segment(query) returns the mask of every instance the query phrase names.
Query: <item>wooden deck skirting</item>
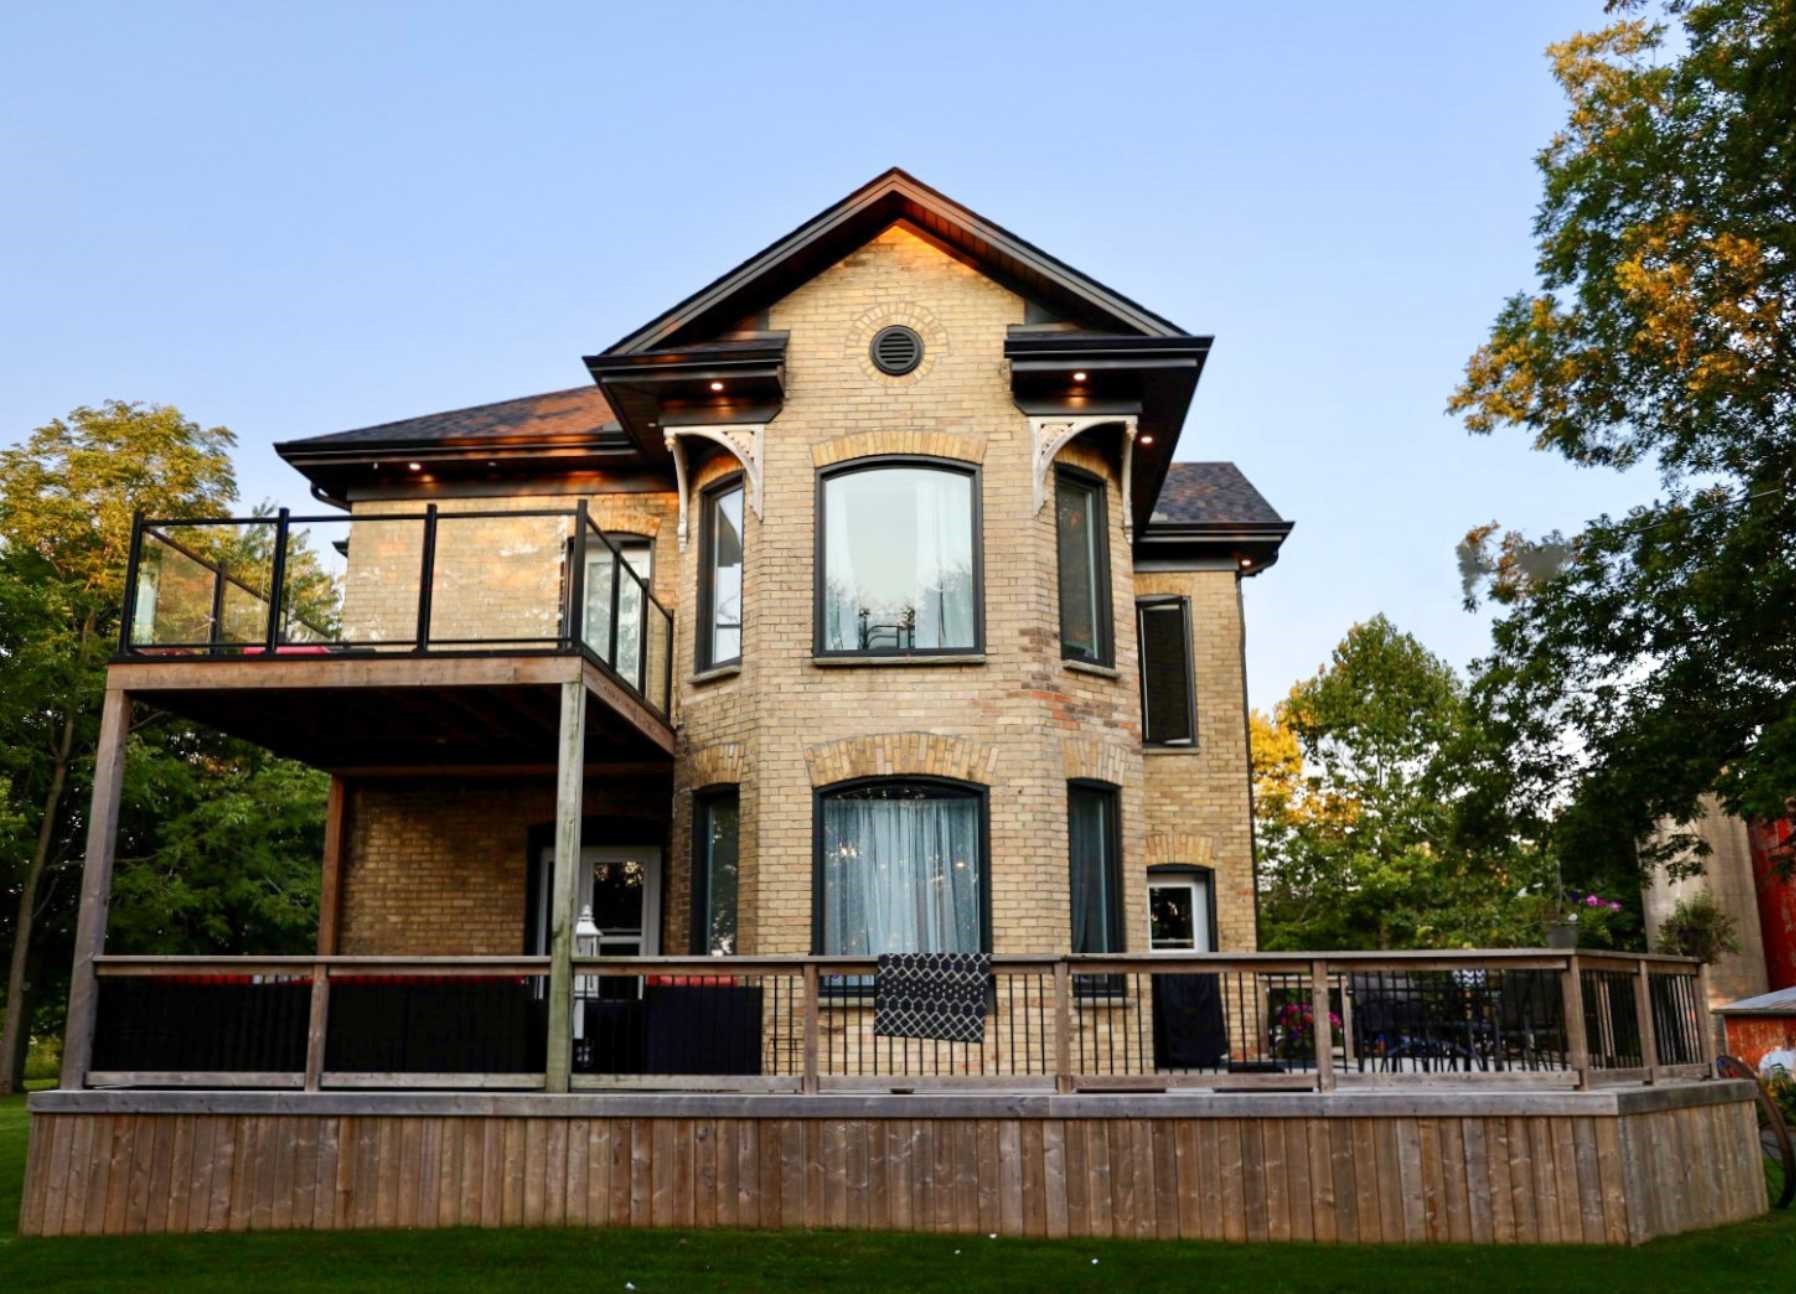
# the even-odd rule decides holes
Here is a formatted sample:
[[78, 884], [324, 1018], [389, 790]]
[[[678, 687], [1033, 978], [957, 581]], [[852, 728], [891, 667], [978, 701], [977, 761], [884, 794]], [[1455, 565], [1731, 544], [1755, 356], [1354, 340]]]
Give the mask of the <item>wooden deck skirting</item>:
[[1585, 1092], [1486, 1090], [1256, 1094], [804, 1096], [190, 1091], [54, 1092], [35, 1095], [21, 1232], [30, 1235], [467, 1226], [833, 1227], [1054, 1237], [1095, 1236], [1313, 1242], [1629, 1243], [1752, 1217], [1767, 1207], [1748, 1084], [1711, 1081]]

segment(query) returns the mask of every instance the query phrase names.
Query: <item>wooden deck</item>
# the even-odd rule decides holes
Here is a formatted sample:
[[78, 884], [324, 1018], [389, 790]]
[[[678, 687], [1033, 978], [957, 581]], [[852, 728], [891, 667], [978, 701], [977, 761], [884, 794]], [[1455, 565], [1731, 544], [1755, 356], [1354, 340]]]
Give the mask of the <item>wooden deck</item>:
[[823, 1227], [1055, 1237], [1103, 1236], [1260, 1242], [1551, 1243], [1626, 1244], [1751, 1217], [1767, 1208], [1748, 1083], [1709, 1081], [1588, 1092], [1456, 1091], [1065, 1096], [528, 1096], [418, 1093], [58, 1092], [35, 1095], [21, 1232], [30, 1235], [474, 1226]]

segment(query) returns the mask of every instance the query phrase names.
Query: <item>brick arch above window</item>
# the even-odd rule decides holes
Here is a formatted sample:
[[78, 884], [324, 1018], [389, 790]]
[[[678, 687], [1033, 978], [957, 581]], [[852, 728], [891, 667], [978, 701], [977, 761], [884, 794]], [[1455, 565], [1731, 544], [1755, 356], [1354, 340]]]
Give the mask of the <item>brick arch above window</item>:
[[1138, 752], [1094, 739], [1064, 738], [1061, 743], [1064, 775], [1068, 780], [1090, 780], [1121, 786], [1126, 784], [1128, 775], [1138, 759]]
[[862, 736], [807, 747], [805, 755], [811, 785], [815, 788], [856, 779], [893, 776], [934, 776], [985, 785], [994, 783], [999, 753], [995, 744], [924, 732], [901, 732]]
[[689, 786], [699, 788], [721, 785], [738, 784], [742, 781], [747, 762], [747, 749], [741, 743], [720, 743], [692, 752], [686, 762], [687, 775], [686, 781]]
[[813, 467], [822, 468], [859, 458], [887, 455], [902, 455], [941, 458], [976, 464], [983, 464], [986, 450], [985, 436], [947, 431], [924, 431], [910, 428], [846, 434], [812, 446]]
[[1168, 864], [1186, 864], [1208, 868], [1215, 868], [1215, 847], [1213, 838], [1207, 835], [1181, 832], [1149, 833], [1146, 839], [1146, 859], [1150, 867]]

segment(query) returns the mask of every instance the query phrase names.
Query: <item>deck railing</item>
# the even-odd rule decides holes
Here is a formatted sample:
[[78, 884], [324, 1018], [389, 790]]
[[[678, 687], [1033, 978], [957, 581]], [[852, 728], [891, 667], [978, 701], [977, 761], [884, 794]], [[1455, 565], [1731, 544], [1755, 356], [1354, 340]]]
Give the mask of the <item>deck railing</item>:
[[119, 653], [135, 660], [205, 657], [254, 661], [279, 657], [395, 653], [431, 654], [581, 652], [605, 667], [661, 715], [668, 714], [672, 656], [672, 616], [654, 597], [648, 582], [590, 517], [584, 500], [569, 508], [440, 511], [436, 505], [405, 513], [295, 516], [284, 509], [267, 517], [137, 519], [133, 527]]
[[[876, 962], [849, 957], [574, 958], [571, 1047], [548, 1048], [549, 957], [103, 957], [98, 960], [99, 999], [90, 1086], [699, 1091], [911, 1091], [963, 1087], [1053, 1091], [1274, 1088], [1331, 1091], [1340, 1087], [1480, 1083], [1559, 1088], [1707, 1075], [1715, 1049], [1699, 963], [1672, 957], [1517, 950], [1456, 953], [1365, 953], [995, 957], [981, 1039], [971, 1043], [888, 1036], [875, 1031]], [[560, 1054], [569, 1072], [548, 1074]]]

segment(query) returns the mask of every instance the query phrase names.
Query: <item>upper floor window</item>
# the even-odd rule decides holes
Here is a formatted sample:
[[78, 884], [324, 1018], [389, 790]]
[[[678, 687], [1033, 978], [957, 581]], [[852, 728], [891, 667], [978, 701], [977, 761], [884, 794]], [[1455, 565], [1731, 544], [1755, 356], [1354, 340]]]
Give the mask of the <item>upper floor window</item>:
[[1078, 470], [1062, 467], [1056, 473], [1056, 509], [1061, 646], [1063, 658], [1108, 666], [1114, 661], [1111, 625], [1111, 608], [1105, 489], [1102, 479]]
[[[610, 646], [614, 605], [616, 614], [616, 651], [611, 663], [618, 674], [642, 692], [645, 672], [645, 593], [652, 593], [653, 563], [653, 540], [647, 537], [628, 533], [607, 532], [611, 547], [596, 543], [588, 544], [584, 584], [587, 605], [585, 625], [588, 639], [603, 653]], [[613, 588], [612, 568], [612, 547], [623, 560], [623, 565], [641, 581], [620, 572]]]
[[977, 787], [926, 779], [886, 779], [822, 793], [818, 799], [815, 947], [819, 953], [868, 956], [889, 952], [978, 952], [988, 946], [987, 897], [984, 892], [985, 798]]
[[743, 484], [740, 477], [704, 493], [701, 516], [701, 559], [697, 645], [697, 668], [703, 670], [737, 662], [741, 656], [743, 565]]
[[1149, 745], [1194, 746], [1196, 739], [1193, 671], [1191, 653], [1191, 624], [1188, 600], [1182, 597], [1142, 599], [1137, 604], [1141, 683], [1143, 738]]
[[886, 461], [843, 469], [822, 477], [819, 494], [816, 650], [820, 654], [889, 654], [973, 652], [982, 647], [977, 471], [916, 460]]

